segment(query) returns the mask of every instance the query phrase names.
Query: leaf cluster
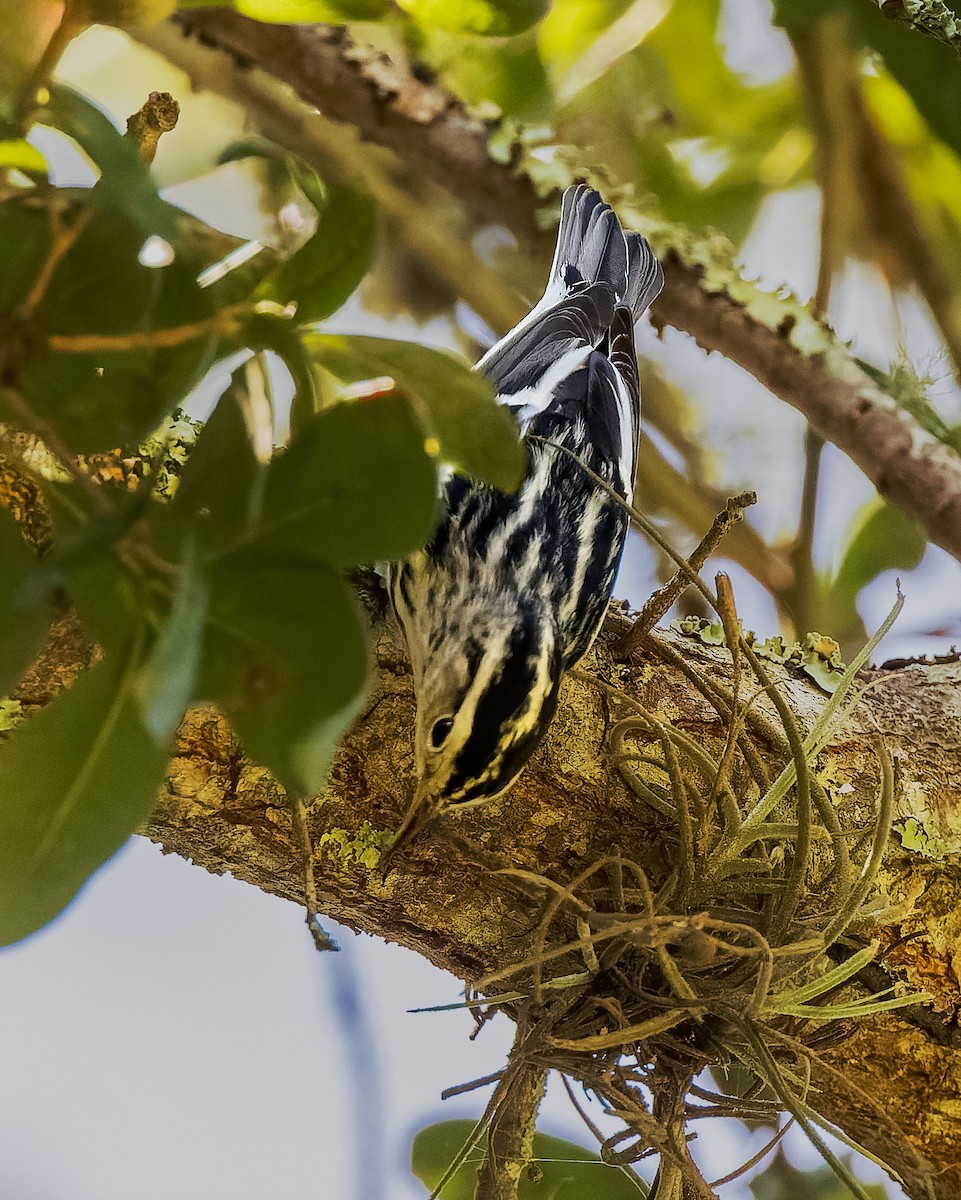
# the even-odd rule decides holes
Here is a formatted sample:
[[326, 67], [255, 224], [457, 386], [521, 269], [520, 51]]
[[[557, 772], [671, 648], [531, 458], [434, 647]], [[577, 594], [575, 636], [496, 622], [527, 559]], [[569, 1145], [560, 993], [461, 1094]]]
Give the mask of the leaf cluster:
[[[138, 145], [80, 93], [52, 84], [25, 117], [0, 131], [0, 446], [7, 507], [17, 512], [15, 480], [28, 480], [48, 512], [51, 537], [31, 548], [10, 511], [0, 511], [0, 696], [11, 692], [33, 659], [54, 614], [70, 605], [100, 649], [97, 666], [11, 733], [0, 755], [0, 942], [20, 939], [56, 915], [89, 876], [150, 813], [181, 718], [190, 705], [212, 702], [230, 718], [246, 749], [297, 798], [318, 793], [337, 742], [363, 702], [368, 663], [365, 624], [347, 577], [355, 568], [400, 558], [426, 542], [435, 518], [441, 469], [456, 468], [505, 489], [517, 485], [525, 462], [515, 428], [482, 380], [451, 356], [381, 339], [324, 334], [316, 325], [341, 306], [367, 273], [376, 245], [377, 209], [362, 187], [344, 178], [325, 178], [266, 144], [237, 146], [231, 155], [269, 154], [286, 170], [316, 211], [316, 230], [286, 259], [218, 233], [158, 195]], [[57, 187], [27, 134], [42, 126], [80, 147], [97, 169], [90, 189]], [[212, 371], [229, 380], [203, 427], [171, 417]], [[287, 443], [275, 452], [271, 438], [278, 421], [272, 380], [287, 374], [294, 390]]]

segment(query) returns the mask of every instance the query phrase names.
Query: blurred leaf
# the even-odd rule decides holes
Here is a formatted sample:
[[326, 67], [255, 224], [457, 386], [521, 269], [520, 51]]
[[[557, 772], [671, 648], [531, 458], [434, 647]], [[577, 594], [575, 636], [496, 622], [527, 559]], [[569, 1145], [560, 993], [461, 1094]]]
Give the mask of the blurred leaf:
[[0, 632], [0, 697], [7, 696], [38, 653], [53, 612], [42, 599], [26, 593], [23, 585], [37, 568], [37, 557], [24, 540], [19, 526], [7, 509], [0, 509]]
[[256, 314], [244, 326], [243, 341], [253, 349], [273, 351], [283, 362], [290, 373], [295, 389], [290, 408], [290, 428], [292, 436], [301, 431], [313, 415], [321, 407], [318, 395], [318, 386], [313, 366], [298, 330], [290, 319], [269, 314]]
[[897, 21], [886, 18], [875, 4], [865, 4], [860, 0], [845, 0], [852, 32], [857, 39], [881, 54], [889, 71], [898, 82], [909, 94], [934, 133], [957, 153], [961, 154], [961, 123], [957, 120], [961, 108], [961, 60], [952, 48], [932, 38], [913, 32]]
[[[536, 1180], [522, 1173], [518, 1191], [519, 1200], [638, 1200], [639, 1192], [636, 1183], [616, 1167], [605, 1163], [595, 1154], [563, 1139], [535, 1133], [533, 1144], [533, 1163], [537, 1166]], [[415, 1134], [411, 1155], [411, 1170], [429, 1191], [433, 1190], [474, 1128], [474, 1123], [467, 1120], [452, 1120], [433, 1125]], [[482, 1150], [478, 1150], [457, 1172], [443, 1191], [444, 1200], [473, 1200], [477, 1183], [477, 1168]]]
[[423, 62], [439, 75], [445, 86], [469, 105], [485, 106], [488, 111], [492, 103], [502, 113], [528, 120], [548, 117], [551, 96], [549, 83], [543, 60], [538, 50], [536, 29], [507, 40], [478, 38], [469, 34], [458, 34], [428, 26], [414, 26], [410, 34], [419, 62]]
[[87, 630], [101, 647], [114, 654], [120, 654], [129, 641], [141, 618], [142, 598], [137, 584], [111, 553], [94, 556], [91, 552], [90, 556], [73, 563], [66, 577], [65, 585], [71, 604]]
[[60, 432], [66, 444], [79, 453], [103, 451], [134, 442], [151, 428], [164, 413], [167, 404], [146, 364], [124, 368], [116, 357], [43, 353], [27, 362], [20, 373], [19, 389], [37, 416], [51, 422]]
[[0, 5], [0, 19], [3, 35], [0, 39], [0, 122], [14, 126], [22, 90], [42, 57], [44, 50], [60, 24], [63, 9], [47, 0], [4, 0]]
[[296, 319], [299, 324], [310, 324], [326, 318], [338, 309], [354, 291], [369, 268], [373, 253], [376, 211], [373, 201], [367, 194], [347, 184], [336, 183], [327, 185], [325, 203], [319, 211], [316, 231], [300, 249], [262, 282], [258, 295], [284, 304], [295, 303], [297, 307]]
[[[325, 22], [337, 24], [352, 21], [377, 20], [387, 12], [388, 0], [234, 0], [228, 5], [237, 11], [254, 19], [266, 22], [311, 24]], [[223, 0], [181, 0], [180, 8], [224, 7]]]
[[0, 750], [0, 943], [12, 943], [44, 925], [65, 907], [94, 870], [116, 851], [153, 808], [169, 755], [169, 747], [159, 746], [142, 728], [132, 690], [132, 660], [116, 657], [105, 660], [16, 729]]
[[98, 205], [90, 212], [85, 228], [58, 265], [40, 308], [48, 333], [121, 335], [130, 333], [143, 334], [159, 327], [178, 326], [210, 315], [210, 300], [196, 284], [196, 264], [174, 250], [173, 262], [162, 266], [146, 266], [139, 260], [146, 238], [139, 224], [121, 210], [110, 206]]
[[355, 566], [402, 557], [426, 542], [434, 523], [437, 484], [435, 467], [424, 449], [424, 434], [406, 399], [395, 395], [339, 404], [316, 415], [269, 465], [258, 524], [251, 530], [251, 538], [274, 552], [308, 555], [339, 566]]
[[919, 522], [899, 508], [878, 497], [868, 503], [857, 517], [839, 568], [830, 586], [830, 607], [838, 607], [841, 617], [855, 607], [857, 597], [863, 588], [884, 571], [889, 569], [912, 570], [920, 564], [927, 545], [927, 539]]
[[599, 31], [597, 36], [579, 45], [575, 44], [568, 46], [578, 57], [567, 67], [559, 89], [559, 98], [564, 102], [607, 73], [621, 58], [630, 53], [645, 40], [670, 11], [675, 0], [633, 0], [607, 27]]
[[207, 586], [199, 565], [193, 542], [189, 538], [179, 568], [169, 614], [136, 681], [136, 692], [145, 728], [158, 742], [166, 743], [175, 731], [194, 696], [207, 609]]
[[0, 202], [0, 313], [9, 313], [17, 308], [27, 296], [49, 253], [51, 240], [50, 214], [24, 198], [16, 197]]
[[961, 106], [961, 62], [953, 49], [931, 37], [911, 31], [903, 23], [886, 17], [876, 3], [866, 3], [862, 0], [775, 0], [774, 20], [788, 29], [807, 24], [827, 15], [845, 12], [852, 40], [879, 53], [891, 74], [912, 98], [919, 111], [937, 136], [957, 153], [961, 153], [961, 123], [957, 120]]
[[511, 36], [523, 32], [542, 19], [550, 6], [550, 0], [397, 0], [398, 5], [418, 22], [451, 31], [501, 37]]
[[167, 266], [147, 267], [138, 260], [145, 236], [137, 223], [117, 210], [98, 207], [55, 271], [36, 314], [49, 334], [76, 338], [99, 335], [130, 338], [130, 348], [106, 351], [56, 352], [42, 349], [22, 366], [18, 387], [38, 416], [53, 423], [69, 446], [82, 453], [136, 445], [192, 387], [208, 366], [219, 340], [213, 332], [183, 339], [179, 344], [154, 348], [137, 340], [157, 330], [202, 322], [211, 315], [210, 300], [195, 282], [196, 266], [179, 255]]
[[[175, 519], [186, 518], [191, 531], [206, 549], [222, 549], [237, 540], [253, 521], [253, 510], [265, 469], [256, 460], [238, 397], [237, 385], [232, 383], [219, 400], [189, 456], [170, 510]], [[152, 513], [153, 521], [163, 520], [165, 513]]]
[[[591, 146], [590, 163], [601, 163], [616, 178], [632, 181], [639, 193], [652, 193], [662, 214], [693, 229], [719, 228], [739, 243], [752, 227], [763, 199], [772, 190], [794, 185], [809, 178], [812, 142], [801, 113], [796, 85], [790, 77], [760, 83], [728, 65], [720, 24], [720, 0], [672, 0], [671, 4], [599, 0], [587, 5], [577, 0], [556, 0], [538, 31], [538, 45], [561, 101], [562, 120], [556, 134], [562, 163], [570, 159], [564, 145]], [[697, 70], [691, 70], [691, 56], [696, 46]]]
[[218, 156], [218, 164], [222, 165], [254, 158], [260, 159], [281, 169], [284, 175], [297, 186], [313, 207], [319, 211], [324, 207], [326, 196], [324, 181], [315, 167], [287, 148], [265, 137], [252, 135], [230, 143]]
[[[751, 1181], [750, 1187], [755, 1200], [850, 1200], [851, 1192], [827, 1164], [808, 1171], [800, 1171], [790, 1163], [780, 1148], [775, 1158], [761, 1174]], [[865, 1194], [875, 1200], [884, 1200], [888, 1193], [882, 1184], [861, 1184]], [[848, 1155], [848, 1165], [852, 1165]]]
[[35, 117], [41, 123], [63, 131], [76, 141], [102, 173], [95, 190], [102, 200], [137, 223], [142, 231], [172, 240], [176, 237], [175, 209], [160, 199], [147, 168], [141, 161], [138, 143], [121, 135], [107, 116], [85, 96], [63, 85], [50, 84], [49, 100]]
[[0, 169], [16, 169], [32, 176], [47, 176], [47, 164], [42, 154], [24, 138], [0, 140]]
[[595, 0], [591, 3], [585, 3], [581, 0], [554, 0], [537, 31], [539, 45], [544, 58], [557, 70], [563, 72], [618, 18], [627, 6], [627, 0]]
[[142, 601], [141, 581], [115, 555], [115, 546], [120, 539], [129, 535], [151, 501], [147, 488], [129, 494], [110, 488], [102, 489], [109, 506], [102, 509], [95, 504], [92, 497], [72, 483], [44, 482], [43, 493], [53, 528], [53, 549], [41, 561], [36, 573], [38, 583], [47, 588], [64, 588], [71, 605], [95, 641], [109, 653], [122, 654], [132, 642], [141, 623]]
[[338, 309], [357, 287], [371, 265], [376, 231], [376, 206], [367, 192], [342, 181], [325, 182], [312, 166], [285, 148], [264, 138], [248, 138], [231, 144], [218, 160], [224, 163], [255, 157], [279, 165], [318, 212], [315, 233], [287, 260], [279, 264], [261, 283], [257, 295], [284, 305], [296, 304], [298, 324], [308, 324], [322, 320]]
[[[647, 166], [646, 156], [640, 167], [645, 180], [671, 217], [695, 228], [717, 227], [738, 239], [747, 233], [763, 197], [771, 189], [797, 182], [797, 174], [810, 158], [810, 145], [793, 80], [754, 84], [728, 65], [720, 35], [720, 0], [675, 0], [669, 13], [640, 45], [634, 57], [650, 91], [669, 116], [666, 121], [649, 124], [643, 144], [646, 151], [652, 141], [660, 141], [664, 150]], [[697, 46], [698, 70], [689, 70], [691, 47]]]
[[361, 704], [366, 674], [366, 653], [363, 629], [351, 592], [336, 571], [320, 563], [265, 558], [241, 553], [222, 558], [210, 566], [208, 623], [198, 686], [198, 696], [215, 701], [233, 723], [247, 753], [270, 769], [288, 791], [305, 797], [322, 789], [333, 752]]
[[468, 475], [506, 491], [513, 491], [522, 481], [527, 458], [511, 414], [496, 402], [490, 383], [450, 355], [406, 342], [359, 336], [308, 334], [305, 339], [308, 351], [317, 362], [347, 384], [377, 376], [390, 376], [411, 398], [428, 434], [438, 441], [437, 456]]

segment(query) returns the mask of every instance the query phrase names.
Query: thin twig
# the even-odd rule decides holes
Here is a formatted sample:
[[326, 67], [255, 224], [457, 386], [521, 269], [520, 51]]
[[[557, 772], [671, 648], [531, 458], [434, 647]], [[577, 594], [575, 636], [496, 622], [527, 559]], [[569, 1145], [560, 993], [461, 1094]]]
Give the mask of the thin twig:
[[325, 931], [320, 923], [319, 916], [319, 902], [314, 871], [314, 857], [315, 853], [306, 817], [306, 807], [300, 797], [290, 796], [289, 802], [292, 824], [299, 843], [303, 862], [306, 903], [306, 913], [305, 920], [312, 937], [315, 947], [319, 951], [338, 951], [338, 947]]
[[[644, 605], [631, 627], [614, 649], [618, 656], [627, 657], [638, 648], [647, 632], [663, 617], [675, 602], [691, 584], [689, 574], [678, 569], [667, 583], [653, 593]], [[699, 572], [707, 560], [730, 529], [743, 519], [744, 510], [757, 502], [756, 492], [745, 492], [728, 500], [725, 509], [716, 515], [711, 527], [688, 558], [687, 565], [691, 572]]]

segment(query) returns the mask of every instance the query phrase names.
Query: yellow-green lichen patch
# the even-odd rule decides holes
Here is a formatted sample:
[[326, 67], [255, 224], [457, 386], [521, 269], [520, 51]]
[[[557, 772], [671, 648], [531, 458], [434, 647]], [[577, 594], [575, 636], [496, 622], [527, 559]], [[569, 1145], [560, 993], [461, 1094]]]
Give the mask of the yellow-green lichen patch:
[[893, 830], [898, 836], [904, 849], [920, 854], [923, 857], [934, 859], [944, 859], [961, 851], [961, 842], [943, 837], [935, 830], [926, 826], [916, 818], [910, 816], [894, 824]]
[[203, 422], [193, 421], [178, 409], [164, 420], [145, 440], [138, 449], [146, 468], [145, 473], [151, 477], [152, 494], [163, 500], [171, 500], [176, 492], [180, 474], [203, 426]]
[[[840, 647], [836, 640], [818, 632], [807, 633], [802, 640], [788, 643], [778, 634], [759, 642], [754, 632], [742, 631], [757, 656], [798, 670], [806, 674], [826, 693], [833, 694], [841, 680], [846, 668], [841, 659]], [[686, 636], [695, 638], [706, 645], [717, 646], [727, 644], [721, 622], [695, 616], [670, 621], [669, 628]]]
[[1, 699], [0, 704], [0, 733], [5, 733], [16, 727], [26, 716], [19, 701], [10, 699]]
[[355, 863], [370, 869], [376, 867], [382, 854], [389, 848], [394, 839], [394, 832], [390, 830], [375, 830], [368, 821], [364, 821], [355, 831], [339, 828], [330, 830], [317, 839], [316, 846], [318, 850], [324, 848], [327, 854], [345, 864]]

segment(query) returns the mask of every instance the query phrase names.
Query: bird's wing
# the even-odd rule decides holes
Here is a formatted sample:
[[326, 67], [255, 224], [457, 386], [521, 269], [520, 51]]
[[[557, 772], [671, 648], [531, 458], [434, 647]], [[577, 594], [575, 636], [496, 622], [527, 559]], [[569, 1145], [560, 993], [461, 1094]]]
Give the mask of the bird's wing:
[[611, 483], [620, 494], [630, 501], [635, 479], [640, 410], [637, 363], [634, 349], [632, 316], [627, 306], [618, 306], [612, 319], [609, 336], [599, 348], [586, 350], [578, 364], [556, 383], [549, 397], [537, 407], [529, 402], [517, 412], [524, 431], [552, 441], [560, 442]]
[[553, 388], [590, 353], [606, 335], [614, 315], [616, 300], [613, 289], [607, 283], [594, 283], [563, 299], [535, 318], [516, 328], [486, 354], [477, 367], [490, 380], [503, 403], [516, 408], [548, 402]]

